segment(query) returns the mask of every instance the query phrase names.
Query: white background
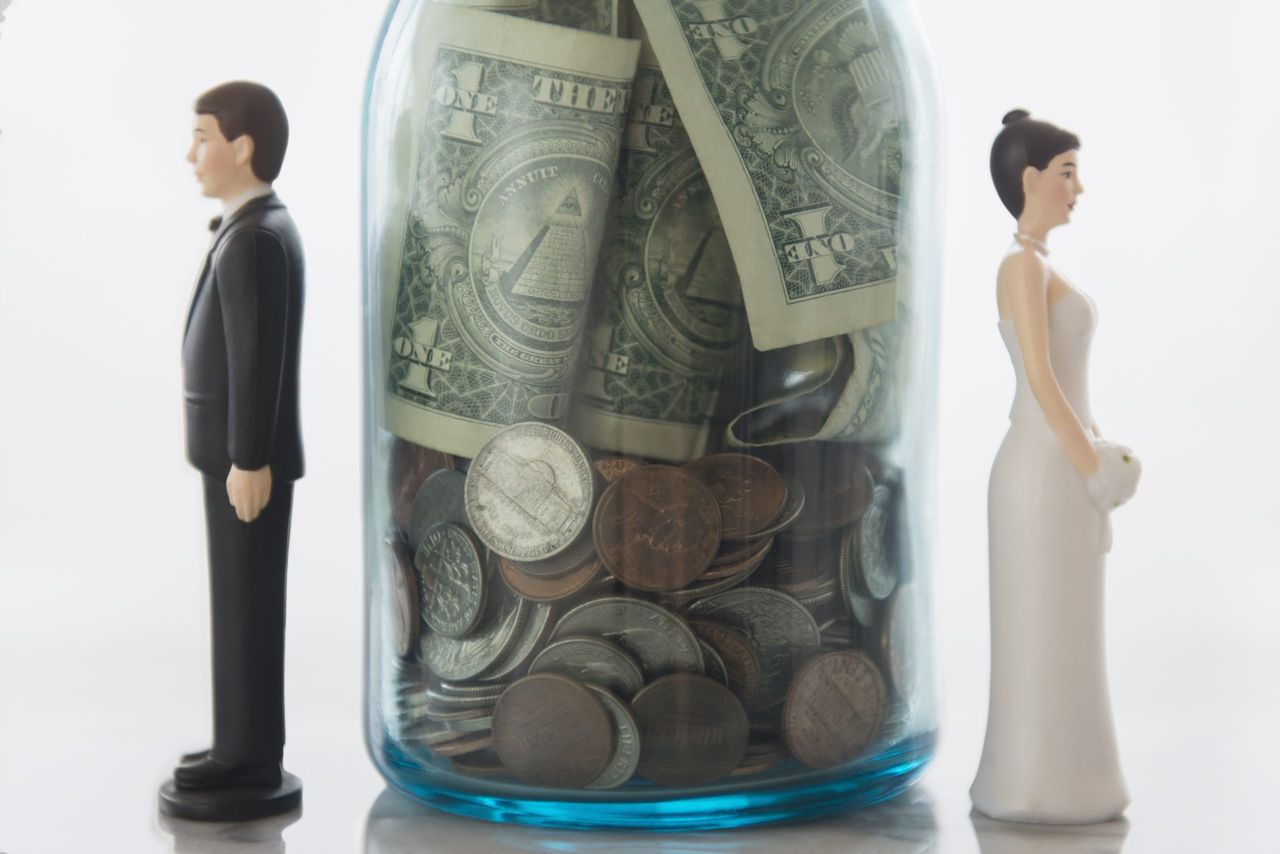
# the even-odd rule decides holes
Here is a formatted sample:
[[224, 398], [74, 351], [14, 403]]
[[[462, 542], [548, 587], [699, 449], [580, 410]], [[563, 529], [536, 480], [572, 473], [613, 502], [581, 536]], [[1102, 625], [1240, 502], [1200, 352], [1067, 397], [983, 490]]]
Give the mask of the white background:
[[[289, 111], [293, 138], [278, 188], [303, 233], [309, 267], [302, 400], [308, 474], [296, 490], [289, 599], [287, 766], [305, 780], [305, 815], [283, 834], [294, 853], [357, 851], [381, 781], [362, 751], [361, 706], [359, 132], [364, 75], [384, 10], [381, 2], [122, 0], [19, 0], [0, 27], [0, 852], [173, 851], [154, 814], [154, 791], [180, 750], [205, 746], [208, 729], [207, 605], [200, 481], [183, 460], [178, 349], [188, 300], [217, 204], [202, 198], [184, 158], [194, 95], [225, 79], [254, 78], [275, 88]], [[1013, 226], [990, 186], [986, 157], [1004, 111], [1020, 105], [1081, 135], [1083, 195], [1072, 224], [1051, 235], [1052, 262], [1099, 304], [1093, 361], [1093, 405], [1103, 431], [1137, 449], [1146, 471], [1138, 498], [1116, 514], [1108, 596], [1113, 705], [1132, 794], [1125, 852], [1276, 850], [1266, 839], [1280, 708], [1276, 491], [1280, 483], [1275, 268], [1280, 13], [1257, 0], [1080, 2], [916, 0], [935, 49], [947, 129], [936, 587], [945, 712], [942, 747], [923, 788], [926, 831], [911, 851], [978, 851], [965, 794], [982, 744], [987, 682], [985, 479], [1005, 426], [1013, 375], [996, 329], [993, 274]], [[849, 821], [765, 835], [613, 840], [495, 829], [428, 814], [416, 819], [417, 851], [492, 850], [794, 850], [839, 847]], [[396, 851], [395, 833], [369, 843], [369, 851]], [[199, 839], [178, 850], [224, 850]]]

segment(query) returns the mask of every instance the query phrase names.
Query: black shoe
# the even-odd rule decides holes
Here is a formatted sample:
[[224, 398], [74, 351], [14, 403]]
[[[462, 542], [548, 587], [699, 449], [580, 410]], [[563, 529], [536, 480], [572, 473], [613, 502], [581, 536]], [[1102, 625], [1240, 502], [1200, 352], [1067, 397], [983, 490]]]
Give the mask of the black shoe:
[[173, 775], [175, 787], [181, 790], [204, 790], [257, 787], [262, 788], [276, 788], [281, 785], [282, 771], [280, 763], [241, 765], [229, 765], [211, 757], [175, 768]]
[[189, 753], [185, 753], [180, 756], [180, 764], [185, 765], [201, 761], [210, 757], [212, 748]]

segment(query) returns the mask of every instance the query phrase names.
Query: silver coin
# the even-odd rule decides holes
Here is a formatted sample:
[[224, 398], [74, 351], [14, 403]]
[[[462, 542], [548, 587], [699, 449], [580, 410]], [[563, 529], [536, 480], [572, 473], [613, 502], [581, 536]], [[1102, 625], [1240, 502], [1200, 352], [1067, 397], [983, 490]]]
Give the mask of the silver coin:
[[466, 636], [474, 627], [481, 614], [485, 595], [484, 569], [478, 545], [467, 531], [456, 524], [445, 522], [431, 526], [420, 542], [415, 558], [421, 596], [421, 609], [424, 621], [433, 630], [447, 637], [458, 638]]
[[798, 478], [784, 473], [783, 478], [787, 487], [787, 492], [783, 507], [777, 520], [767, 528], [743, 538], [742, 542], [756, 542], [778, 535], [792, 526], [803, 511], [806, 499], [805, 491], [802, 483]]
[[480, 675], [480, 679], [490, 681], [506, 679], [520, 669], [538, 649], [544, 645], [553, 625], [552, 620], [553, 608], [549, 605], [528, 603], [529, 612], [520, 636], [505, 656]]
[[747, 581], [760, 565], [756, 564], [745, 571], [723, 579], [694, 585], [680, 590], [659, 594], [659, 598], [664, 604], [674, 606], [682, 606], [694, 600], [702, 598], [731, 589]]
[[639, 729], [634, 718], [626, 704], [608, 690], [591, 683], [586, 683], [586, 687], [597, 695], [610, 717], [615, 729], [614, 750], [606, 770], [586, 787], [590, 789], [611, 789], [626, 783], [634, 774], [640, 760], [640, 742]]
[[590, 522], [595, 500], [595, 472], [584, 449], [564, 431], [539, 422], [526, 422], [503, 429], [486, 442], [469, 466], [465, 481], [465, 506], [473, 530], [493, 552], [515, 561], [542, 561], [566, 550], [577, 541]]
[[856, 573], [853, 554], [854, 530], [852, 526], [843, 533], [839, 550], [839, 586], [846, 608], [858, 624], [869, 629], [877, 624], [880, 606], [877, 601], [863, 593], [855, 579]]
[[420, 642], [420, 656], [434, 674], [442, 679], [465, 680], [474, 678], [506, 656], [520, 636], [528, 611], [528, 604], [501, 583], [491, 584], [491, 590], [477, 628], [467, 638], [453, 639], [434, 632], [425, 635]]
[[566, 575], [582, 567], [596, 556], [595, 544], [590, 530], [586, 530], [572, 545], [559, 554], [545, 560], [530, 562], [513, 562], [520, 570], [530, 575], [541, 578], [553, 578]]
[[573, 636], [602, 637], [617, 644], [633, 656], [647, 681], [672, 673], [681, 672], [699, 674], [704, 673], [704, 663], [700, 648], [692, 631], [682, 619], [659, 605], [642, 600], [620, 597], [589, 601], [572, 609], [559, 620], [551, 636], [552, 642]]
[[920, 661], [923, 651], [918, 643], [920, 634], [916, 624], [912, 598], [913, 585], [901, 586], [886, 605], [880, 637], [880, 657], [890, 684], [899, 698], [909, 702], [917, 698], [924, 690], [922, 679], [925, 672]]
[[423, 482], [414, 500], [409, 545], [415, 550], [426, 534], [434, 525], [445, 522], [462, 525], [469, 525], [465, 507], [464, 496], [466, 475], [461, 471], [446, 469], [434, 473]]
[[551, 644], [541, 651], [530, 666], [529, 673], [548, 672], [559, 673], [582, 683], [596, 685], [607, 689], [618, 696], [628, 700], [644, 686], [644, 676], [634, 658], [625, 650], [616, 644], [598, 637], [568, 637]]
[[815, 618], [794, 598], [776, 591], [753, 587], [726, 591], [696, 602], [688, 609], [690, 617], [711, 618], [745, 633], [759, 655], [763, 673], [758, 705], [766, 709], [785, 700], [791, 676], [807, 656], [820, 647], [820, 636]]
[[892, 592], [898, 581], [886, 548], [886, 534], [891, 494], [887, 487], [878, 485], [874, 489], [871, 502], [855, 527], [852, 546], [858, 571], [854, 577], [855, 582], [859, 584], [861, 592], [877, 600], [885, 600]]
[[438, 684], [440, 696], [462, 697], [467, 696], [492, 696], [495, 700], [505, 689], [506, 685], [481, 684], [452, 682], [442, 679]]
[[706, 675], [711, 678], [716, 680], [729, 687], [728, 669], [718, 652], [700, 637], [698, 640], [704, 659]]

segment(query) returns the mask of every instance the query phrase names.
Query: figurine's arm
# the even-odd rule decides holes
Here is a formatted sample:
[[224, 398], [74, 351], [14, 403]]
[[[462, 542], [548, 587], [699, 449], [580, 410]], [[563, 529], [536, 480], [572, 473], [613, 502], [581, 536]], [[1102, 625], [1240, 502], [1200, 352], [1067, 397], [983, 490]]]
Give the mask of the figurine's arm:
[[1087, 480], [1098, 467], [1099, 460], [1090, 438], [1064, 395], [1053, 371], [1049, 352], [1048, 309], [1047, 298], [1049, 271], [1044, 261], [1030, 249], [1009, 256], [1004, 265], [1002, 271], [1029, 385], [1047, 420], [1075, 469]]
[[227, 480], [228, 495], [242, 521], [251, 522], [268, 502], [271, 487], [269, 461], [275, 437], [278, 403], [284, 368], [288, 297], [288, 260], [279, 238], [263, 229], [247, 229], [233, 234], [219, 252], [215, 269], [228, 355], [228, 453], [233, 464]]

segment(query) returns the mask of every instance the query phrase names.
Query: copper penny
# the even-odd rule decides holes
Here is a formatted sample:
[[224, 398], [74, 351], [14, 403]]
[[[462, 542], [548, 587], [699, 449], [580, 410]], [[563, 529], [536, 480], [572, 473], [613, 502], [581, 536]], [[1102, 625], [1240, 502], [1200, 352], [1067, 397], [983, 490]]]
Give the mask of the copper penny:
[[835, 442], [812, 442], [788, 446], [783, 453], [783, 468], [801, 481], [806, 497], [804, 506], [795, 522], [786, 532], [789, 537], [812, 537], [835, 531], [858, 520], [871, 500], [874, 483], [867, 466], [867, 457], [859, 446]]
[[390, 535], [383, 540], [389, 552], [391, 582], [393, 633], [397, 655], [403, 658], [407, 657], [416, 649], [420, 630], [420, 617], [417, 575], [413, 559], [406, 544], [398, 536]]
[[765, 529], [777, 519], [783, 508], [787, 494], [787, 485], [777, 470], [762, 459], [744, 454], [723, 453], [704, 456], [685, 465], [682, 469], [702, 481], [711, 491], [719, 504], [722, 517], [722, 538], [726, 540], [741, 539]]
[[580, 568], [565, 575], [554, 577], [538, 577], [523, 571], [519, 565], [505, 558], [499, 558], [499, 569], [503, 579], [511, 590], [526, 600], [538, 602], [554, 602], [569, 598], [591, 583], [602, 572], [602, 564], [597, 560], [593, 559]]
[[524, 677], [511, 685], [499, 700], [493, 716], [494, 747], [507, 770], [528, 785], [567, 788], [586, 787], [605, 771], [613, 755], [614, 731], [611, 719], [598, 697], [571, 679], [557, 674], [541, 673]]
[[762, 672], [760, 659], [746, 635], [714, 621], [698, 620], [689, 620], [688, 624], [698, 638], [712, 647], [719, 655], [726, 667], [729, 687], [748, 708], [757, 701], [762, 681]]
[[455, 469], [456, 463], [451, 455], [396, 438], [392, 446], [389, 463], [389, 495], [395, 520], [402, 531], [409, 532], [412, 522], [414, 501], [423, 483], [434, 472], [445, 469]]
[[636, 774], [657, 784], [677, 786], [705, 784], [726, 777], [741, 763], [748, 743], [749, 725], [746, 713], [739, 699], [725, 686], [706, 676], [678, 673], [660, 678], [639, 692], [631, 703], [640, 732], [641, 754]]
[[611, 483], [628, 473], [644, 466], [644, 461], [633, 457], [603, 457], [591, 462], [596, 471], [607, 483]]
[[663, 465], [650, 465], [630, 472], [608, 486], [601, 498], [594, 517], [593, 530], [597, 552], [603, 563], [615, 577], [631, 588], [651, 592], [673, 591], [684, 587], [699, 577], [709, 566], [720, 546], [720, 509], [715, 497], [703, 483], [680, 469]]
[[754, 569], [762, 564], [772, 548], [774, 542], [772, 539], [762, 543], [758, 542], [752, 543], [753, 547], [750, 551], [740, 555], [735, 561], [722, 563], [717, 561], [700, 577], [700, 581], [710, 581], [728, 577], [745, 571], [749, 568]]
[[883, 676], [869, 657], [859, 652], [838, 651], [821, 654], [803, 666], [795, 676], [787, 696], [783, 719], [785, 740], [792, 755], [803, 764], [814, 769], [831, 767], [854, 759], [869, 747], [879, 734], [885, 713], [886, 687]]

